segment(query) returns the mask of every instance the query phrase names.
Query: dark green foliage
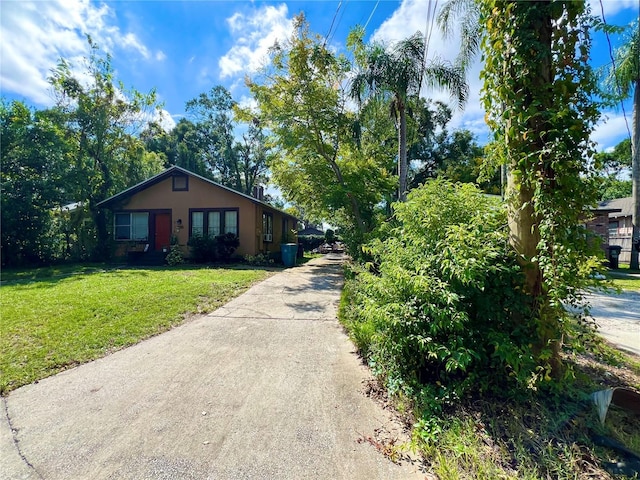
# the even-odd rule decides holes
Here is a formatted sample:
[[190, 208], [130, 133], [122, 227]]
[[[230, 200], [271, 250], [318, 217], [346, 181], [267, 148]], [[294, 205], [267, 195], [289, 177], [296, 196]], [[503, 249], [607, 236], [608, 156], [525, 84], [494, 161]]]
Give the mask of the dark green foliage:
[[217, 236], [201, 235], [192, 236], [188, 243], [191, 248], [191, 260], [196, 263], [209, 263], [217, 261], [228, 262], [239, 245], [239, 239], [235, 234], [229, 233]]
[[32, 265], [50, 262], [60, 256], [61, 239], [56, 230], [56, 218], [53, 210], [64, 203], [64, 193], [63, 184], [69, 177], [67, 158], [69, 146], [59, 125], [59, 112], [52, 110], [33, 112], [26, 107], [24, 103], [15, 101], [9, 104], [2, 101], [0, 105], [0, 149], [2, 153], [2, 160], [0, 177], [2, 193], [1, 198], [1, 216], [2, 264], [7, 266]]
[[333, 243], [336, 239], [334, 230], [330, 229], [327, 229], [325, 233], [325, 241], [328, 243]]
[[499, 391], [509, 385], [527, 385], [537, 380], [536, 365], [529, 346], [535, 337], [535, 325], [525, 310], [528, 301], [522, 292], [522, 279], [514, 256], [508, 246], [506, 213], [499, 201], [484, 195], [474, 186], [467, 184], [453, 184], [439, 179], [411, 191], [405, 204], [395, 204], [396, 223], [389, 224], [382, 238], [370, 243], [366, 249], [374, 260], [348, 283], [349, 306], [343, 304], [342, 313], [353, 338], [377, 373], [385, 378], [391, 391], [410, 393], [424, 409], [454, 400], [456, 396], [468, 391]]
[[181, 248], [178, 244], [172, 244], [169, 252], [165, 258], [166, 261], [169, 266], [176, 266], [180, 265], [184, 263], [184, 257]]
[[238, 236], [232, 233], [225, 233], [227, 234], [220, 235], [216, 237], [217, 249], [217, 253], [218, 259], [225, 262], [229, 261], [231, 257], [239, 245], [239, 240]]
[[[82, 201], [87, 205], [95, 228], [96, 240], [93, 255], [95, 259], [107, 259], [110, 254], [110, 233], [109, 215], [105, 209], [98, 208], [98, 203], [112, 195], [147, 178], [161, 170], [161, 158], [145, 151], [140, 141], [132, 134], [140, 130], [144, 117], [157, 107], [155, 91], [143, 94], [134, 89], [126, 89], [121, 82], [116, 81], [110, 55], [101, 51], [96, 43], [88, 36], [89, 54], [80, 70], [62, 58], [49, 79], [56, 98], [56, 107], [61, 113], [62, 117], [59, 123], [73, 151], [72, 162], [77, 182], [74, 201]], [[90, 80], [86, 86], [78, 79], [86, 75]]]
[[305, 251], [310, 251], [318, 247], [323, 244], [325, 240], [324, 236], [320, 235], [298, 235], [298, 243], [302, 245]]

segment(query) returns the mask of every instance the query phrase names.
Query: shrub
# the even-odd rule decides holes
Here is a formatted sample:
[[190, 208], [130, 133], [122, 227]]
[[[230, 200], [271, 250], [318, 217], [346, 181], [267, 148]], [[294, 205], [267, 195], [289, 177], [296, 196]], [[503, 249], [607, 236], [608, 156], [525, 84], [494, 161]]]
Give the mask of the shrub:
[[324, 243], [324, 236], [320, 235], [298, 235], [298, 241], [303, 247], [305, 251], [310, 251], [318, 247]]
[[184, 258], [182, 250], [178, 244], [172, 244], [169, 252], [165, 258], [166, 261], [169, 266], [176, 266], [180, 265], [184, 263]]
[[535, 327], [524, 310], [525, 298], [520, 289], [522, 281], [515, 257], [508, 248], [506, 213], [498, 200], [485, 196], [471, 184], [454, 184], [444, 181], [432, 181], [410, 193], [406, 202], [394, 205], [395, 220], [382, 229], [381, 238], [370, 242], [364, 249], [372, 260], [363, 268], [355, 268], [356, 276], [350, 288], [349, 306], [342, 309], [344, 322], [377, 374], [385, 378], [390, 391], [409, 393], [418, 403], [419, 408], [434, 409], [469, 391], [501, 391], [506, 387], [529, 384], [537, 368], [528, 346], [535, 337]]
[[239, 245], [239, 240], [238, 236], [232, 233], [227, 233], [215, 237], [216, 243], [216, 254], [218, 259], [227, 263]]
[[217, 242], [216, 238], [208, 235], [194, 235], [189, 239], [188, 244], [191, 248], [191, 260], [196, 263], [207, 263], [214, 262], [217, 258]]
[[270, 266], [274, 264], [274, 259], [270, 258], [268, 254], [258, 254], [256, 255], [245, 255], [244, 260], [247, 264], [251, 265], [262, 266]]
[[325, 232], [325, 241], [330, 244], [335, 242], [336, 239], [334, 230], [330, 229], [327, 229]]

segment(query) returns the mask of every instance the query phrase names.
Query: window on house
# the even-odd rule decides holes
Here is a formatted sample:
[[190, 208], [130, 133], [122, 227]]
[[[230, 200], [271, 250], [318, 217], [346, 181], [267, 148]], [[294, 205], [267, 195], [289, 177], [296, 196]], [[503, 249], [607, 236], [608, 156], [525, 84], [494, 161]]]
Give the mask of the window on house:
[[221, 231], [221, 211], [212, 211], [208, 213], [208, 236], [215, 236], [220, 235]]
[[173, 191], [188, 191], [188, 177], [185, 175], [178, 175], [172, 177], [172, 187]]
[[191, 221], [191, 236], [204, 236], [204, 212], [199, 212], [195, 211], [197, 212], [192, 212]]
[[616, 235], [618, 234], [619, 222], [617, 221], [612, 221], [614, 222], [609, 222], [608, 228], [610, 237], [611, 236]]
[[224, 216], [225, 219], [224, 224], [224, 233], [230, 233], [238, 235], [238, 211], [225, 211]]
[[216, 236], [225, 233], [232, 233], [238, 236], [238, 209], [229, 210], [219, 209], [206, 209], [204, 210], [191, 210], [191, 236], [201, 236], [206, 233], [209, 236]]
[[149, 234], [149, 212], [128, 212], [126, 213], [116, 213], [114, 217], [114, 235], [116, 240], [125, 240], [144, 241], [148, 240]]
[[267, 242], [273, 242], [273, 215], [269, 213], [263, 213], [262, 220], [263, 241]]

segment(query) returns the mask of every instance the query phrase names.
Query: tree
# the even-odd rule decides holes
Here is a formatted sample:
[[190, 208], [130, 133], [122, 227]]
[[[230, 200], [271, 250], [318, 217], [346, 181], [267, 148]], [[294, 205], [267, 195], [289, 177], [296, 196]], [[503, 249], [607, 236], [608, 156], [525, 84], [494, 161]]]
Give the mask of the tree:
[[[151, 172], [158, 169], [157, 161], [143, 155], [131, 156], [139, 147], [141, 141], [133, 136], [145, 122], [145, 113], [157, 104], [154, 90], [146, 95], [133, 89], [126, 90], [121, 82], [116, 83], [110, 56], [101, 53], [96, 43], [88, 36], [90, 53], [87, 59], [84, 72], [75, 72], [64, 58], [53, 71], [49, 80], [54, 90], [57, 106], [64, 113], [67, 132], [73, 144], [74, 168], [81, 177], [78, 201], [87, 201], [96, 230], [95, 257], [103, 259], [109, 256], [109, 232], [107, 212], [97, 207], [98, 203], [119, 191], [141, 181]], [[149, 168], [138, 168], [131, 163], [152, 159], [153, 165]], [[83, 73], [90, 79], [86, 85], [81, 80]]]
[[628, 197], [632, 195], [632, 180], [621, 180], [620, 175], [625, 171], [630, 171], [631, 165], [631, 143], [630, 139], [626, 139], [621, 142], [610, 152], [600, 152], [595, 155], [595, 168], [598, 175], [595, 180], [598, 182], [599, 201]]
[[630, 263], [630, 268], [635, 269], [640, 268], [638, 247], [640, 243], [640, 118], [640, 61], [640, 21], [637, 21], [628, 28], [628, 36], [625, 42], [615, 53], [615, 68], [611, 69], [608, 82], [617, 92], [621, 99], [628, 98], [634, 90], [633, 110], [633, 131], [631, 144], [632, 160], [632, 191], [633, 203], [632, 222], [633, 226], [632, 243], [633, 244]]
[[368, 47], [363, 44], [364, 28], [356, 28], [351, 32], [347, 43], [353, 49], [356, 60], [362, 70], [352, 79], [351, 95], [360, 103], [364, 99], [374, 96], [390, 96], [392, 116], [396, 119], [398, 138], [398, 199], [403, 202], [406, 198], [408, 169], [407, 152], [407, 108], [411, 99], [418, 97], [423, 86], [449, 89], [459, 106], [463, 106], [468, 94], [468, 88], [461, 68], [438, 60], [432, 60], [426, 64], [426, 45], [423, 35], [419, 32], [406, 39], [387, 47], [381, 44], [374, 44]]
[[194, 116], [198, 139], [197, 144], [198, 154], [209, 168], [214, 179], [224, 185], [251, 196], [254, 186], [258, 183], [266, 180], [266, 161], [268, 150], [260, 123], [257, 119], [249, 118], [245, 131], [238, 142], [235, 132], [237, 104], [223, 86], [216, 86], [210, 92], [202, 94], [186, 103], [187, 111]]
[[565, 303], [576, 304], [580, 301], [581, 288], [588, 284], [591, 268], [596, 265], [589, 255], [592, 248], [582, 225], [590, 207], [596, 204], [596, 192], [586, 177], [593, 148], [589, 136], [599, 115], [598, 105], [593, 100], [597, 93], [597, 85], [588, 63], [590, 46], [589, 27], [594, 21], [586, 12], [584, 2], [569, 2], [550, 0], [532, 2], [480, 0], [480, 10], [485, 30], [482, 46], [485, 61], [482, 76], [484, 80], [483, 99], [489, 125], [495, 137], [490, 153], [497, 163], [506, 163], [509, 171], [507, 194], [510, 243], [517, 253], [525, 279], [525, 291], [530, 301], [530, 309], [538, 324], [538, 341], [533, 351], [547, 373], [561, 374], [560, 350], [564, 333]]
[[484, 148], [477, 144], [475, 136], [469, 130], [461, 129], [450, 133], [445, 130], [438, 135], [430, 149], [424, 153], [424, 160], [422, 168], [416, 173], [412, 181], [414, 187], [424, 182], [429, 178], [443, 178], [454, 182], [475, 183], [487, 193], [500, 194], [500, 179], [495, 170], [487, 171], [485, 159]]
[[376, 159], [364, 155], [354, 135], [355, 116], [346, 109], [347, 97], [343, 86], [350, 66], [343, 57], [337, 57], [325, 46], [322, 37], [310, 34], [305, 17], [301, 15], [294, 19], [295, 30], [289, 41], [272, 49], [272, 66], [264, 74], [262, 81], [247, 80], [248, 85], [257, 102], [259, 112], [251, 114], [272, 132], [272, 140], [277, 148], [269, 162], [273, 178], [287, 200], [299, 205], [312, 217], [326, 219], [335, 225], [348, 226], [359, 239], [372, 227], [372, 217], [375, 207], [389, 187], [390, 183], [383, 166]]
[[1, 191], [1, 228], [2, 264], [11, 266], [42, 263], [53, 260], [60, 254], [53, 227], [54, 209], [61, 206], [73, 192], [69, 183], [68, 155], [70, 148], [60, 127], [60, 112], [55, 110], [31, 111], [23, 102], [15, 101], [9, 104], [2, 101], [0, 105], [0, 150], [2, 154], [2, 163], [0, 173]]
[[201, 149], [201, 141], [197, 126], [187, 118], [181, 118], [173, 129], [169, 132], [164, 131], [161, 126], [156, 123], [150, 123], [140, 136], [143, 141], [147, 150], [161, 155], [164, 160], [165, 167], [176, 165], [184, 168], [203, 177], [213, 179], [211, 171], [206, 165], [200, 153]]

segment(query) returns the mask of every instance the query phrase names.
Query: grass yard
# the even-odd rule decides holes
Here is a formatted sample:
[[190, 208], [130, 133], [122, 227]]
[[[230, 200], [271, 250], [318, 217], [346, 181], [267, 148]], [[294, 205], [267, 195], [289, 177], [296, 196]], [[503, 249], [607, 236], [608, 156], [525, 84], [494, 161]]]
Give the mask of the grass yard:
[[625, 270], [613, 270], [608, 272], [608, 277], [611, 281], [614, 286], [623, 290], [640, 291], [640, 273], [629, 273], [629, 269]]
[[167, 267], [105, 270], [98, 265], [79, 267], [70, 267], [3, 272], [0, 290], [0, 308], [2, 327], [0, 331], [0, 394], [5, 395], [12, 390], [79, 364], [98, 358], [151, 336], [165, 331], [183, 322], [190, 314], [210, 312], [247, 289], [252, 284], [267, 277], [270, 273], [263, 270], [186, 267]]

